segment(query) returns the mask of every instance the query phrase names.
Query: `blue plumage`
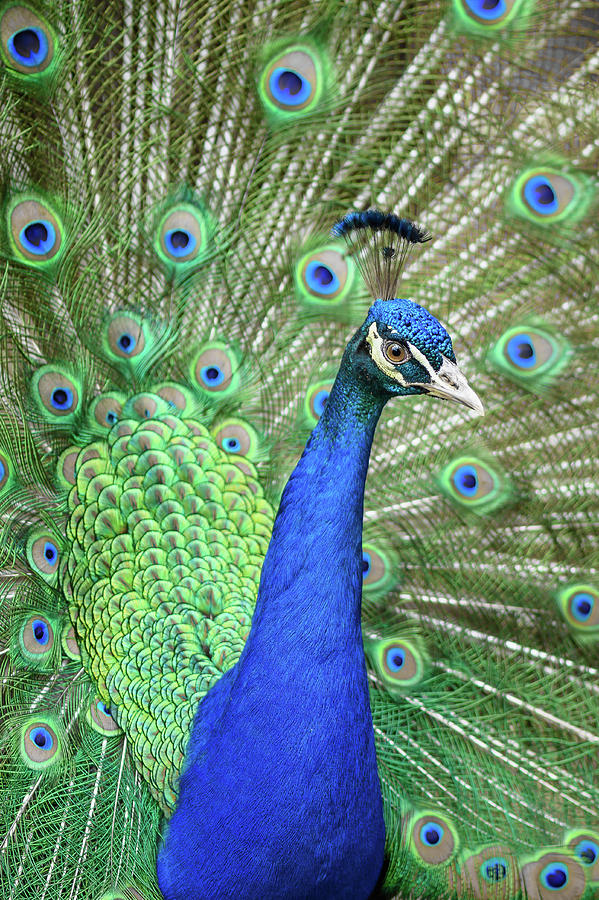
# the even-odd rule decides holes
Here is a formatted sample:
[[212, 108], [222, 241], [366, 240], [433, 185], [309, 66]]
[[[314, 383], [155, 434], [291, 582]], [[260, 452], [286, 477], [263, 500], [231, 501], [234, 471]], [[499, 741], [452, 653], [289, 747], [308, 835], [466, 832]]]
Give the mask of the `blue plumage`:
[[237, 896], [333, 900], [343, 897], [368, 898], [382, 869], [385, 834], [360, 618], [363, 574], [362, 529], [364, 488], [374, 430], [386, 401], [398, 391], [389, 377], [379, 369], [368, 343], [369, 326], [392, 330], [428, 355], [433, 366], [441, 353], [454, 357], [448, 332], [427, 311], [408, 300], [374, 303], [366, 320], [349, 343], [323, 413], [283, 493], [262, 573], [251, 633], [238, 663], [208, 694], [199, 707], [180, 784], [179, 804], [168, 826], [158, 860], [159, 883], [166, 900], [216, 900]]
[[[599, 594], [596, 543], [596, 395], [590, 352], [596, 342], [596, 125], [597, 0], [416, 0], [410, 3], [223, 0], [76, 0], [7, 0], [0, 4], [1, 131], [0, 152], [0, 557], [0, 897], [10, 900], [345, 900], [500, 900], [589, 900], [599, 891], [598, 684]], [[457, 364], [449, 334], [424, 306], [447, 322], [490, 413], [483, 423], [427, 398], [443, 398], [483, 411]]]
[[211, 691], [200, 706], [188, 752], [188, 764], [181, 780], [179, 805], [168, 827], [158, 863], [159, 883], [166, 899], [239, 897], [312, 898], [367, 897], [378, 879], [383, 860], [384, 828], [360, 621], [363, 493], [371, 442], [383, 400], [357, 391], [347, 368], [342, 368], [323, 414], [283, 494], [270, 545], [264, 564], [252, 631], [237, 666]]

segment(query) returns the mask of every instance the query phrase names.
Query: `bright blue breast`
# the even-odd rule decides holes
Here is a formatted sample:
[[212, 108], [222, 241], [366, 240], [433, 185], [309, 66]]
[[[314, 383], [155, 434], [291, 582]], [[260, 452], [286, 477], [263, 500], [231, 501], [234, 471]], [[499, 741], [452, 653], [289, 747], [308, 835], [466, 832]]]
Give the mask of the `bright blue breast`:
[[245, 898], [353, 898], [366, 900], [375, 886], [383, 861], [384, 827], [360, 624], [362, 515], [362, 498], [371, 440], [380, 408], [362, 401], [354, 415], [344, 385], [335, 384], [324, 415], [284, 493], [264, 566], [252, 631], [239, 663], [206, 697], [198, 711], [180, 787], [180, 802], [169, 824], [159, 856], [158, 876], [166, 900]]

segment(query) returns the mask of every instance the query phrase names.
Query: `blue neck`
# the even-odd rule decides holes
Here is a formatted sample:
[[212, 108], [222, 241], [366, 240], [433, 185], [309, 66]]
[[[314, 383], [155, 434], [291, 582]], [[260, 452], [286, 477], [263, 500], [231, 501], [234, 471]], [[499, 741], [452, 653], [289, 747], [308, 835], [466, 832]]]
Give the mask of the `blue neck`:
[[385, 836], [361, 630], [362, 542], [363, 495], [371, 443], [384, 400], [360, 391], [347, 366], [346, 356], [320, 421], [284, 491], [263, 569], [251, 632], [239, 661], [208, 693], [200, 705], [188, 747], [177, 808], [167, 827], [158, 860], [159, 883], [166, 900], [223, 900], [230, 897], [268, 897], [272, 900], [333, 900], [340, 897], [369, 898], [382, 868]]
[[[327, 652], [331, 643], [343, 635], [346, 640], [361, 642], [360, 622], [362, 579], [362, 549], [363, 495], [373, 437], [383, 404], [380, 398], [357, 393], [355, 381], [351, 381], [342, 365], [321, 418], [308, 441], [304, 452], [283, 493], [269, 548], [263, 564], [259, 593], [247, 650], [260, 646], [260, 652], [281, 652], [282, 643], [296, 647], [300, 633], [308, 633], [319, 652]], [[269, 638], [274, 631], [278, 637], [274, 645]]]

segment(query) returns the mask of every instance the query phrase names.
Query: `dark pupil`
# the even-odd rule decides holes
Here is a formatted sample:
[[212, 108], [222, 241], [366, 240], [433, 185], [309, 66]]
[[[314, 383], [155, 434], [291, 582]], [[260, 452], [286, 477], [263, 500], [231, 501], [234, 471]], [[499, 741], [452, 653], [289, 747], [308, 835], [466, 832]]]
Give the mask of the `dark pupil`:
[[16, 33], [13, 39], [13, 44], [17, 52], [21, 57], [26, 58], [40, 51], [40, 42], [39, 37], [33, 29], [25, 29]]
[[35, 735], [34, 740], [35, 744], [39, 747], [42, 748], [44, 747], [46, 743], [46, 739], [45, 735], [41, 732], [39, 732]]
[[40, 640], [42, 639], [44, 635], [44, 631], [43, 626], [38, 624], [35, 628], [34, 632], [36, 639]]
[[504, 879], [507, 873], [505, 865], [496, 863], [492, 866], [487, 866], [486, 871], [487, 878], [496, 882]]
[[465, 487], [471, 489], [476, 485], [476, 477], [472, 474], [468, 473], [463, 476], [463, 483]]
[[316, 279], [322, 286], [326, 286], [330, 284], [333, 280], [333, 276], [331, 272], [327, 267], [323, 266], [319, 266], [314, 270], [314, 275]]
[[557, 888], [561, 887], [565, 884], [567, 880], [567, 876], [565, 872], [561, 869], [557, 869], [547, 874], [547, 881], [551, 888]]
[[184, 248], [188, 245], [189, 241], [189, 235], [185, 232], [181, 230], [177, 230], [172, 233], [171, 238], [171, 242], [174, 248]]
[[362, 564], [362, 568], [363, 572], [367, 572], [369, 568], [369, 563], [367, 560], [363, 559]]
[[293, 96], [297, 95], [301, 90], [302, 84], [301, 78], [294, 72], [288, 70], [280, 74], [278, 81], [280, 89], [285, 92]]
[[431, 828], [426, 831], [425, 835], [427, 840], [429, 844], [434, 844], [438, 843], [439, 839], [439, 834], [437, 830]]
[[115, 422], [117, 418], [115, 413], [113, 412], [109, 412], [107, 416], [107, 420], [110, 424]]
[[533, 355], [534, 351], [530, 343], [528, 342], [523, 342], [518, 345], [518, 356], [522, 359], [530, 359]]
[[578, 602], [577, 607], [578, 611], [583, 615], [588, 615], [591, 609], [591, 604], [586, 600], [582, 600]]
[[398, 667], [399, 667], [403, 664], [403, 660], [402, 656], [398, 654], [393, 657], [393, 663]]
[[119, 344], [122, 349], [127, 350], [131, 346], [132, 340], [130, 336], [124, 333], [119, 339]]
[[220, 373], [218, 369], [215, 367], [211, 367], [206, 370], [206, 377], [210, 380], [214, 380], [218, 378]]
[[46, 226], [41, 222], [34, 222], [26, 227], [25, 231], [25, 235], [28, 241], [34, 246], [39, 247], [41, 243], [46, 241], [48, 238], [48, 232]]
[[553, 203], [555, 199], [554, 193], [551, 187], [547, 184], [543, 184], [536, 187], [536, 193], [538, 202], [543, 205], [548, 205]]
[[66, 391], [63, 389], [56, 389], [53, 393], [53, 399], [56, 405], [60, 406], [64, 406], [67, 402], [68, 399]]
[[401, 349], [400, 345], [396, 344], [392, 344], [389, 350], [389, 351], [391, 355], [397, 358], [401, 355]]
[[588, 847], [580, 853], [580, 857], [584, 860], [589, 864], [593, 864], [596, 858], [596, 854], [592, 848]]
[[482, 8], [485, 10], [492, 10], [496, 8], [499, 4], [501, 0], [483, 0]]
[[52, 547], [48, 547], [45, 551], [45, 555], [46, 559], [50, 561], [54, 559], [55, 553], [55, 552]]

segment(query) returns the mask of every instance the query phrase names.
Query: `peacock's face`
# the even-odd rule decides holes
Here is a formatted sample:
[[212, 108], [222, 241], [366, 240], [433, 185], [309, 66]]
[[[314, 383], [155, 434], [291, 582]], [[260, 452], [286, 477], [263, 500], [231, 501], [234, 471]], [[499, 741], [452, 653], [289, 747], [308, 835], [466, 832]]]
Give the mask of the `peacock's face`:
[[391, 395], [429, 394], [463, 404], [483, 415], [484, 409], [479, 397], [471, 388], [457, 365], [450, 337], [438, 320], [422, 307], [410, 300], [395, 299], [386, 301], [378, 300], [372, 305], [361, 331], [362, 336], [360, 356], [368, 378], [375, 378], [382, 390]]

